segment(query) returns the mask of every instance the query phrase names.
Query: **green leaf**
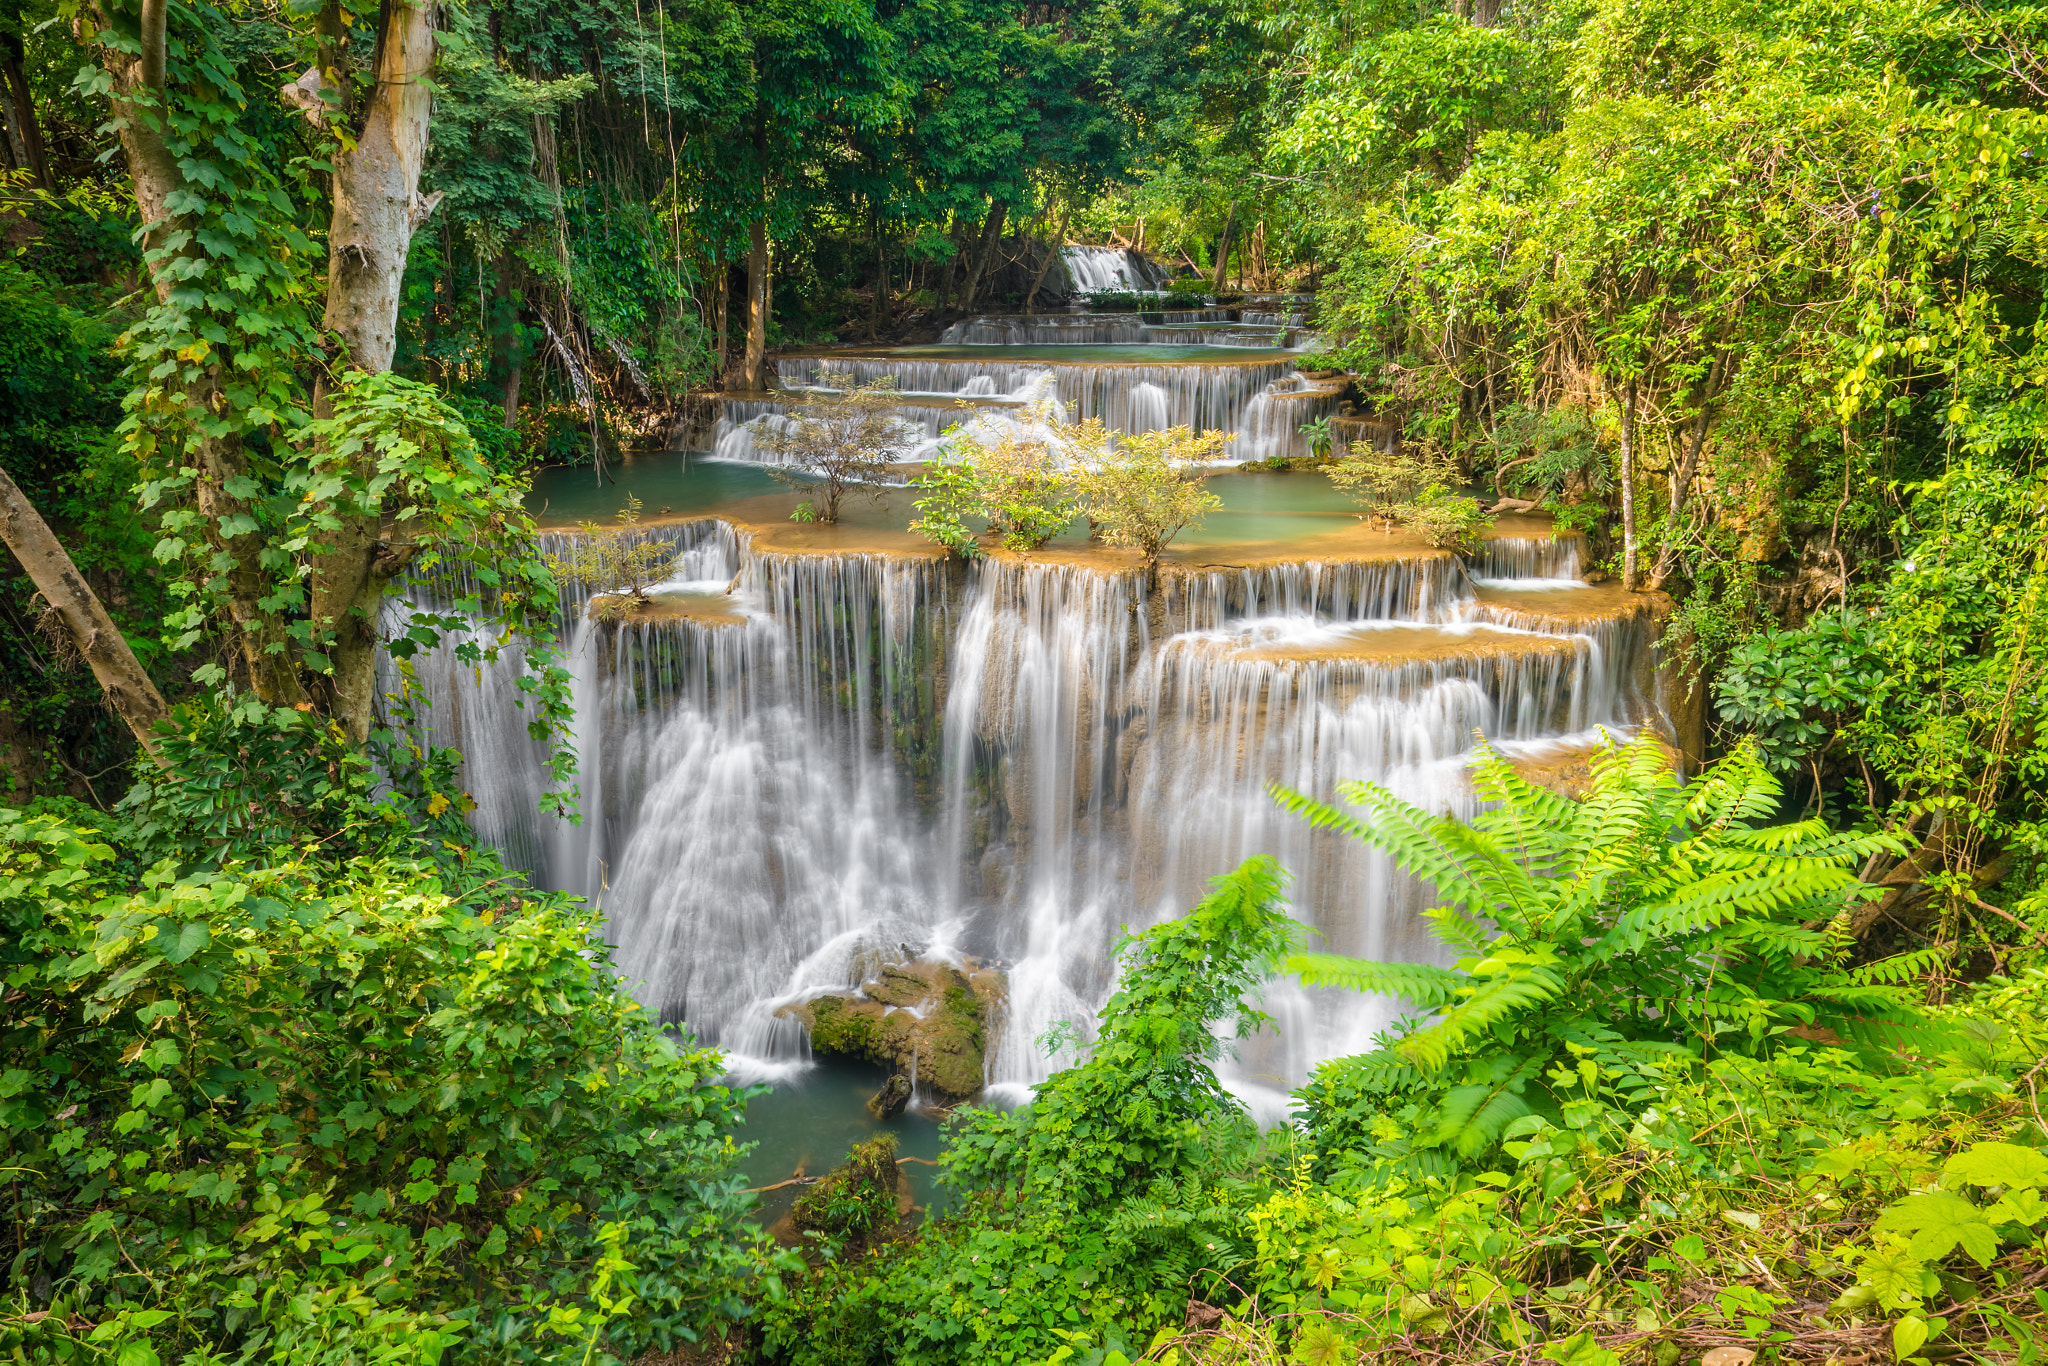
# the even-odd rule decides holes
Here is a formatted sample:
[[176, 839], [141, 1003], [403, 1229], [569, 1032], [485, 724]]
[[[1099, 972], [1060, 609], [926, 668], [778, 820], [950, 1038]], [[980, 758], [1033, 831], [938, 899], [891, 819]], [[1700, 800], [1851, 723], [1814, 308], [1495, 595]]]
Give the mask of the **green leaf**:
[[2002, 1142], [1981, 1142], [1948, 1160], [1943, 1169], [1943, 1184], [1971, 1184], [1989, 1186], [2024, 1186], [2037, 1187], [2048, 1183], [2048, 1156], [2035, 1149]]
[[1896, 1321], [1893, 1328], [1892, 1338], [1895, 1356], [1903, 1361], [1916, 1354], [1928, 1339], [1929, 1329], [1926, 1320], [1917, 1316], [1907, 1316]]
[[164, 956], [171, 963], [183, 963], [204, 947], [210, 941], [210, 928], [205, 922], [189, 921], [180, 926], [175, 938], [164, 950]]
[[1886, 1209], [1873, 1226], [1882, 1231], [1912, 1231], [1909, 1247], [1914, 1256], [1929, 1262], [1948, 1256], [1959, 1245], [1981, 1265], [1987, 1265], [1996, 1254], [2000, 1241], [1994, 1228], [1987, 1220], [1983, 1209], [1949, 1192], [1936, 1191], [1910, 1195]]

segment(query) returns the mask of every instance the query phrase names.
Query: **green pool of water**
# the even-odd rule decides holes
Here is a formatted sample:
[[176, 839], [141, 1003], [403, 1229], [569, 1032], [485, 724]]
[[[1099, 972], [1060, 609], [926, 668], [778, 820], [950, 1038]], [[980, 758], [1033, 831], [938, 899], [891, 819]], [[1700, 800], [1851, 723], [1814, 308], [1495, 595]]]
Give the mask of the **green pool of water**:
[[686, 457], [682, 452], [645, 453], [607, 464], [603, 484], [590, 467], [547, 467], [536, 473], [526, 504], [543, 526], [571, 526], [585, 521], [610, 522], [622, 507], [629, 492], [640, 497], [644, 519], [705, 514], [734, 501], [783, 491], [761, 466]]
[[[740, 500], [778, 494], [792, 509], [803, 498], [772, 479], [762, 467], [670, 453], [643, 455], [608, 467], [611, 475], [601, 488], [589, 468], [548, 468], [537, 475], [527, 503], [544, 527], [611, 521], [630, 492], [640, 497], [646, 518], [707, 515]], [[1341, 530], [1356, 524], [1354, 505], [1322, 476], [1312, 472], [1228, 472], [1212, 474], [1206, 482], [1225, 504], [1202, 527], [1183, 534], [1177, 545], [1208, 548], [1279, 542]], [[842, 506], [841, 524], [851, 529], [901, 531], [917, 516], [911, 504], [918, 495], [908, 488], [891, 487], [877, 499], [856, 490]], [[1078, 546], [1087, 540], [1085, 521], [1077, 518], [1053, 543]]]
[[[903, 1164], [916, 1204], [929, 1213], [943, 1196], [930, 1163], [941, 1149], [939, 1121], [929, 1113], [911, 1109], [889, 1121], [876, 1120], [864, 1106], [887, 1078], [883, 1069], [852, 1064], [821, 1063], [748, 1103], [745, 1123], [735, 1135], [737, 1141], [757, 1145], [740, 1163], [749, 1186], [761, 1187], [787, 1180], [799, 1170], [817, 1177], [844, 1162], [854, 1145], [889, 1131], [897, 1136], [897, 1157], [924, 1159]], [[763, 1193], [759, 1217], [768, 1224], [780, 1219], [804, 1188], [794, 1186]]]

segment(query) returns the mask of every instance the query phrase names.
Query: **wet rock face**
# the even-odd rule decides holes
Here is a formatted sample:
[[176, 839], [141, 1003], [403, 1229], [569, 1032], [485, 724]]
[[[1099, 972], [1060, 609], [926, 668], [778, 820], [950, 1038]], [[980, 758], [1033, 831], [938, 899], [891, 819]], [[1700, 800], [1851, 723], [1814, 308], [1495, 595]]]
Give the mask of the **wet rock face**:
[[856, 993], [824, 995], [788, 1009], [805, 1025], [816, 1052], [874, 1063], [915, 1078], [918, 1084], [950, 1100], [964, 1099], [982, 1089], [989, 1008], [1000, 993], [1000, 974], [986, 969], [965, 973], [947, 963], [919, 962], [887, 964]]

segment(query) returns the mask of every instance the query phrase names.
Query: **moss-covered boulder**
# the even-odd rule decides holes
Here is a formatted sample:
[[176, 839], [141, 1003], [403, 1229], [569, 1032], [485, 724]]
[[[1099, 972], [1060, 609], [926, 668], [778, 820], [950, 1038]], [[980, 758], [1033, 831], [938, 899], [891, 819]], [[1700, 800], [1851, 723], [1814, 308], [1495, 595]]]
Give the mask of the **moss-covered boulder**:
[[912, 1076], [918, 1085], [950, 1100], [965, 1099], [982, 1089], [989, 1008], [1001, 995], [1001, 975], [982, 968], [964, 972], [947, 962], [888, 963], [856, 993], [824, 995], [788, 1009], [807, 1029], [815, 1052], [874, 1063]]

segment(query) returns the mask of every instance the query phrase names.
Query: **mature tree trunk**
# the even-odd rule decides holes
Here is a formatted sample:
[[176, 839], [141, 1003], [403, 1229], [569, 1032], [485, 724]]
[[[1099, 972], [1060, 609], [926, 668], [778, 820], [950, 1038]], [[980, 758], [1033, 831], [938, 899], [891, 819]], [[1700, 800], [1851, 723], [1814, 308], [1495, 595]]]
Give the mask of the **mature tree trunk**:
[[[323, 325], [342, 345], [341, 363], [373, 372], [391, 368], [402, 282], [413, 233], [439, 200], [439, 194], [423, 199], [418, 187], [427, 144], [433, 97], [429, 79], [437, 45], [428, 3], [391, 0], [385, 5], [375, 84], [353, 143], [335, 151], [328, 288]], [[311, 615], [316, 630], [329, 633], [327, 688], [331, 713], [356, 743], [366, 741], [374, 713], [378, 613], [389, 579], [401, 570], [407, 556], [381, 545], [382, 512], [373, 506], [341, 519], [312, 558]]]
[[145, 752], [156, 755], [158, 742], [154, 727], [168, 716], [166, 704], [132, 650], [45, 521], [5, 470], [0, 468], [0, 534], [59, 619], [82, 657], [87, 661], [111, 703]]
[[964, 288], [962, 310], [969, 310], [973, 308], [981, 281], [990, 273], [993, 258], [1000, 245], [1003, 227], [1007, 213], [1007, 205], [999, 203], [995, 205], [983, 230], [981, 248], [972, 266]]
[[37, 117], [32, 93], [25, 72], [25, 48], [22, 32], [22, 19], [18, 3], [13, 8], [11, 20], [0, 33], [0, 70], [4, 72], [17, 133], [21, 140], [27, 168], [44, 189], [54, 193], [56, 186], [49, 167]]
[[750, 224], [749, 231], [747, 325], [741, 387], [748, 392], [759, 392], [765, 389], [765, 347], [769, 300], [768, 272], [770, 267], [766, 222], [762, 219]]
[[1073, 208], [1073, 199], [1071, 195], [1064, 204], [1058, 226], [1049, 241], [1047, 255], [1034, 276], [1032, 284], [1025, 298], [1025, 312], [1028, 317], [1033, 314], [1037, 295], [1054, 262], [1059, 259], [1064, 243]]
[[1214, 273], [1211, 294], [1221, 294], [1224, 289], [1232, 236], [1236, 221], [1237, 204], [1234, 199], [1230, 205], [1225, 225], [1219, 240], [1217, 253], [1214, 264]]
[[[193, 492], [210, 548], [229, 564], [221, 587], [247, 684], [259, 698], [274, 705], [295, 705], [306, 700], [283, 624], [261, 604], [271, 591], [258, 559], [265, 545], [259, 532], [222, 535], [222, 525], [254, 525], [248, 500], [230, 491], [248, 478], [248, 460], [238, 437], [193, 434], [190, 463], [197, 473]], [[105, 67], [113, 81], [109, 103], [117, 121], [144, 232], [144, 249], [158, 252], [178, 226], [167, 206], [186, 183], [161, 134], [165, 80], [167, 0], [142, 0], [136, 54], [103, 48]], [[211, 412], [230, 377], [218, 360], [186, 390], [185, 403], [195, 413]], [[152, 281], [160, 302], [167, 302], [175, 275], [161, 259], [152, 266]], [[198, 253], [202, 248], [190, 242], [183, 253]]]
[[1622, 564], [1622, 586], [1627, 591], [1637, 591], [1639, 587], [1637, 529], [1635, 512], [1634, 469], [1638, 384], [1632, 379], [1624, 390], [1621, 407], [1619, 476], [1621, 487], [1623, 545]]
[[422, 199], [417, 190], [426, 149], [433, 96], [428, 80], [437, 46], [427, 4], [392, 2], [387, 7], [375, 87], [353, 146], [336, 151], [333, 181], [334, 208], [329, 231], [330, 267], [324, 327], [340, 336], [348, 363], [373, 372], [389, 369], [395, 349], [397, 313], [404, 270], [413, 233], [440, 198]]

